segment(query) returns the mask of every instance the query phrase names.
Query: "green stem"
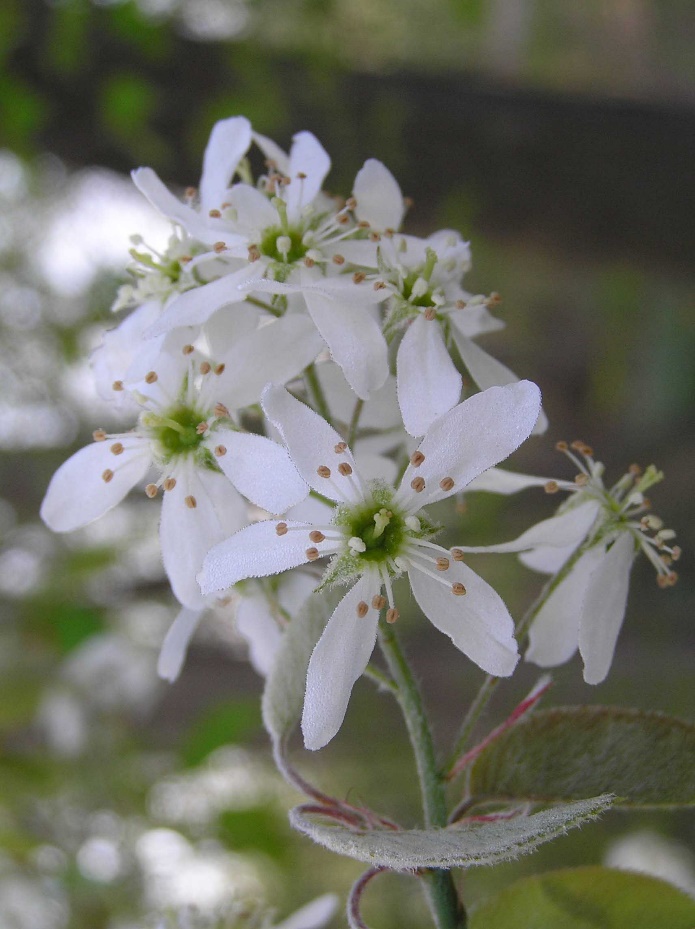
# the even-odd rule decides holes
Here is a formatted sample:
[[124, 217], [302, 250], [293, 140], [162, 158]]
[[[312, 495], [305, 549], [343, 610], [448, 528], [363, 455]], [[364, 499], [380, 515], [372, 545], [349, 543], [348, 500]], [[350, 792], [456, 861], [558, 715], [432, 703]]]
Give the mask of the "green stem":
[[304, 371], [305, 380], [309, 391], [314, 401], [318, 413], [330, 424], [331, 420], [329, 407], [317, 375], [315, 366], [312, 362]]
[[[438, 770], [431, 732], [418, 686], [392, 626], [382, 625], [379, 632], [380, 645], [391, 675], [397, 686], [397, 698], [401, 707], [413, 750], [420, 784], [425, 821], [428, 828], [445, 827], [447, 822], [447, 810], [444, 786]], [[423, 874], [430, 908], [438, 929], [465, 929], [467, 923], [465, 911], [459, 899], [450, 870], [430, 869]]]
[[245, 301], [264, 310], [279, 319], [283, 314], [281, 310], [255, 297], [247, 296]]
[[356, 438], [359, 419], [363, 408], [364, 402], [362, 399], [358, 399], [356, 402], [348, 429], [347, 443], [351, 449]]

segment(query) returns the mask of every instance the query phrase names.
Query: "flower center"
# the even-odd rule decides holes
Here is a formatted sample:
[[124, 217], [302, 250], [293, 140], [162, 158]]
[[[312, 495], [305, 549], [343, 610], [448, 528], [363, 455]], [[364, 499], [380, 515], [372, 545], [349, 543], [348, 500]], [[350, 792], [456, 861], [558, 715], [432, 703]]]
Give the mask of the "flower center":
[[308, 252], [308, 248], [303, 242], [303, 231], [295, 228], [288, 228], [284, 230], [278, 226], [273, 226], [264, 231], [259, 247], [260, 253], [278, 263], [292, 263], [302, 260]]
[[162, 457], [166, 460], [182, 455], [194, 453], [199, 447], [204, 438], [204, 431], [199, 428], [204, 418], [200, 413], [191, 407], [181, 406], [171, 409], [162, 415], [149, 412], [143, 417], [143, 424], [148, 430], [161, 449]]

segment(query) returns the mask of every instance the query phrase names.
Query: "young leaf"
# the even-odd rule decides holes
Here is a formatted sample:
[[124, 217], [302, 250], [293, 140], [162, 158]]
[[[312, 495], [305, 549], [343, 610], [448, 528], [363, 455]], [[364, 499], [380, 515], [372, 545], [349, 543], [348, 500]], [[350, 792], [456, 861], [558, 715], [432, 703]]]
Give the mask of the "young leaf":
[[408, 871], [422, 867], [448, 869], [455, 867], [467, 868], [478, 865], [488, 865], [515, 858], [531, 851], [537, 846], [565, 833], [568, 829], [595, 818], [610, 806], [612, 797], [603, 796], [555, 807], [529, 816], [483, 823], [467, 823], [441, 829], [389, 831], [383, 830], [353, 831], [338, 823], [307, 815], [300, 806], [290, 812], [290, 821], [295, 828], [330, 850], [373, 865], [383, 865], [394, 870]]
[[691, 929], [695, 924], [695, 901], [671, 885], [650, 876], [592, 866], [553, 872], [520, 880], [508, 887], [497, 897], [475, 911], [470, 922], [470, 929], [545, 929], [550, 926], [559, 929], [635, 929], [639, 927], [662, 927], [666, 929]]
[[685, 806], [695, 804], [695, 724], [658, 713], [611, 707], [564, 707], [538, 712], [501, 736], [482, 751], [470, 769], [470, 790], [474, 796], [489, 796], [550, 802], [572, 800], [589, 794], [614, 793], [620, 806]]

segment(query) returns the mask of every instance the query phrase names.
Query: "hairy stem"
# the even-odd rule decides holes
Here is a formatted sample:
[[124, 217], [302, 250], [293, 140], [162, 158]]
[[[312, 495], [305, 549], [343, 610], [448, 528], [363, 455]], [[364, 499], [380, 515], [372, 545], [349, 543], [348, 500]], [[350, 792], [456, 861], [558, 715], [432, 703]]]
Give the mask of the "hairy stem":
[[358, 399], [355, 404], [350, 422], [348, 427], [347, 442], [351, 449], [357, 436], [357, 431], [360, 418], [364, 403], [363, 399]]
[[331, 419], [329, 407], [316, 372], [316, 367], [313, 363], [304, 370], [304, 376], [307, 387], [315, 406], [316, 411], [331, 425]]
[[[380, 645], [391, 675], [397, 686], [397, 698], [403, 714], [413, 750], [420, 784], [425, 822], [428, 828], [447, 826], [447, 811], [444, 785], [438, 771], [431, 731], [425, 712], [419, 688], [392, 626], [382, 625], [379, 632]], [[466, 915], [457, 893], [451, 873], [447, 870], [431, 869], [423, 874], [428, 900], [436, 926], [440, 929], [466, 929]]]

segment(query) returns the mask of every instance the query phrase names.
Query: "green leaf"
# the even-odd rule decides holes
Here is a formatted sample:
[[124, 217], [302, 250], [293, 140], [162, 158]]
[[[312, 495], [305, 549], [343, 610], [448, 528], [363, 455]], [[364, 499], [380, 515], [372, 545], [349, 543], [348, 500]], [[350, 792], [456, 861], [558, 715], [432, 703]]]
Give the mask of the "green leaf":
[[520, 880], [506, 889], [497, 897], [474, 912], [470, 921], [470, 929], [582, 929], [693, 929], [695, 925], [695, 901], [671, 885], [650, 876], [592, 866], [553, 872]]
[[248, 698], [232, 701], [216, 707], [193, 727], [182, 753], [184, 762], [188, 766], [198, 765], [215, 749], [226, 744], [243, 742], [251, 735], [260, 729], [260, 723], [257, 698]]
[[263, 722], [276, 745], [290, 735], [301, 715], [304, 698], [307, 668], [311, 654], [334, 608], [339, 595], [333, 591], [311, 595], [304, 606], [290, 622], [285, 632], [271, 672], [267, 679], [262, 702]]
[[467, 823], [442, 829], [356, 832], [338, 823], [305, 814], [300, 806], [290, 812], [290, 821], [295, 828], [330, 850], [373, 865], [384, 865], [394, 870], [406, 871], [424, 867], [444, 869], [488, 865], [512, 859], [532, 851], [539, 845], [565, 833], [568, 829], [595, 818], [608, 808], [612, 799], [609, 795], [546, 809], [530, 816], [519, 816], [513, 819], [481, 823]]
[[470, 789], [473, 795], [544, 801], [576, 800], [588, 794], [614, 793], [620, 806], [663, 807], [695, 804], [695, 724], [659, 713], [597, 706], [593, 707], [563, 707], [537, 713], [504, 734], [482, 751], [470, 769]]

